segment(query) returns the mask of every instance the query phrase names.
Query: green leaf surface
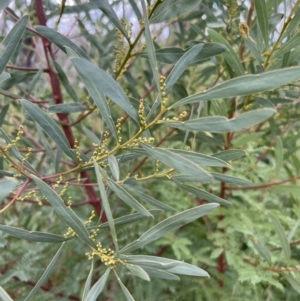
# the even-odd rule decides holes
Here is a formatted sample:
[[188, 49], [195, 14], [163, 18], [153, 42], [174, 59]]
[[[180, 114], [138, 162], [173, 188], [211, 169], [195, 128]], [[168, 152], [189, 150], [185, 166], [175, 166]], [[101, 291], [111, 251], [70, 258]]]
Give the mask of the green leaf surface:
[[65, 47], [66, 46], [67, 46], [73, 50], [78, 56], [86, 59], [89, 60], [89, 58], [85, 51], [80, 48], [70, 40], [63, 35], [54, 30], [47, 27], [47, 26], [38, 25], [34, 27], [37, 32], [38, 32], [45, 37], [50, 41], [53, 43], [64, 52], [67, 53]]
[[245, 156], [246, 154], [246, 152], [242, 150], [235, 149], [231, 149], [231, 150], [220, 151], [220, 152], [212, 154], [211, 157], [214, 157], [220, 159], [224, 161], [229, 161], [238, 159]]
[[144, 26], [145, 32], [144, 30], [148, 55], [150, 61], [150, 65], [156, 85], [157, 88], [161, 99], [161, 95], [160, 82], [158, 71], [158, 67], [155, 54], [155, 50], [150, 30], [147, 9], [144, 0], [141, 1], [141, 2], [143, 10], [144, 20]]
[[78, 103], [66, 103], [62, 104], [59, 104], [51, 106], [48, 109], [48, 113], [52, 114], [55, 113], [55, 114], [60, 113], [74, 113], [83, 112], [89, 109], [88, 108], [86, 105], [85, 105]]
[[51, 147], [41, 127], [36, 123], [37, 133], [38, 131], [39, 138], [46, 151], [46, 152], [50, 159], [51, 158], [53, 164], [55, 161], [55, 157]]
[[230, 119], [225, 118], [220, 116], [206, 117], [199, 118], [186, 121], [168, 121], [164, 122], [166, 125], [183, 130], [188, 130], [202, 132], [208, 132], [219, 133], [234, 132], [242, 130], [264, 121], [274, 115], [276, 111], [272, 109], [261, 109], [257, 110], [252, 110], [237, 116], [237, 117]]
[[169, 92], [182, 74], [186, 69], [193, 61], [197, 55], [201, 52], [202, 49], [204, 44], [197, 44], [188, 50], [180, 59], [174, 67], [168, 76], [165, 82], [166, 86], [165, 90], [167, 91], [165, 92]]
[[20, 102], [23, 107], [33, 119], [33, 120], [37, 122], [43, 130], [57, 145], [61, 150], [71, 158], [76, 161], [77, 161], [77, 159], [73, 152], [72, 152], [68, 141], [61, 129], [58, 126], [54, 120], [36, 105], [24, 99], [21, 99]]
[[260, 242], [256, 240], [252, 242], [254, 243], [253, 244], [255, 248], [261, 257], [265, 260], [270, 264], [272, 263], [271, 255], [269, 251], [265, 245]]
[[161, 270], [154, 268], [146, 267], [148, 268], [144, 268], [148, 275], [154, 278], [158, 278], [167, 280], [171, 280], [180, 281], [180, 278], [176, 275], [166, 271], [162, 270]]
[[1, 128], [4, 122], [5, 117], [9, 108], [9, 105], [11, 104], [7, 104], [1, 108], [0, 115], [0, 126]]
[[180, 183], [177, 181], [175, 181], [176, 184], [183, 189], [197, 196], [210, 202], [218, 203], [218, 204], [226, 206], [230, 206], [231, 204], [230, 202], [215, 195], [205, 191], [192, 186]]
[[122, 282], [118, 275], [117, 274], [115, 270], [114, 271], [115, 275], [119, 284], [120, 285], [124, 295], [127, 301], [135, 301], [134, 299], [126, 287]]
[[161, 209], [165, 211], [175, 212], [177, 211], [173, 208], [155, 199], [149, 195], [142, 192], [135, 188], [135, 186], [123, 185], [123, 186], [126, 190], [142, 200], [147, 203], [157, 208]]
[[[0, 286], [0, 297], [2, 301], [13, 301], [13, 300], [7, 293], [3, 288], [4, 287]], [[1, 7], [1, 3], [0, 5]]]
[[144, 269], [137, 265], [135, 265], [131, 263], [127, 264], [124, 266], [134, 275], [147, 281], [150, 281], [150, 277], [149, 276], [145, 271]]
[[10, 74], [6, 72], [2, 72], [0, 75], [0, 83], [4, 82], [5, 81], [10, 78]]
[[300, 22], [300, 9], [299, 5], [296, 9], [296, 11], [291, 21], [288, 25], [288, 26], [284, 32], [282, 36], [281, 40], [283, 40], [292, 33], [297, 30]]
[[24, 301], [28, 301], [40, 288], [50, 275], [60, 255], [62, 250], [65, 243], [62, 243], [61, 247], [59, 249], [51, 261], [42, 275], [39, 280], [29, 294]]
[[239, 58], [236, 53], [228, 42], [224, 37], [214, 30], [212, 29], [208, 29], [208, 33], [210, 38], [213, 42], [219, 43], [225, 46], [228, 50], [228, 51], [223, 53], [222, 55], [226, 61], [231, 67], [238, 76], [242, 76], [244, 73], [244, 69], [242, 63], [241, 63]]
[[106, 95], [114, 102], [118, 105], [131, 117], [138, 123], [138, 118], [137, 113], [133, 107], [125, 93], [119, 84], [111, 77], [105, 72], [90, 62], [80, 58], [72, 58], [71, 59], [78, 73], [84, 82], [92, 96], [101, 113], [104, 119], [105, 115], [105, 122], [107, 122], [107, 117], [111, 118], [107, 103], [104, 97], [98, 92], [102, 91]]
[[5, 198], [14, 190], [18, 183], [14, 178], [10, 179], [9, 178], [7, 179], [0, 179], [0, 202]]
[[111, 155], [109, 155], [108, 160], [110, 169], [112, 173], [115, 178], [115, 180], [119, 181], [120, 174], [119, 165], [117, 160], [115, 156]]
[[[155, 51], [156, 56], [156, 60], [159, 62], [167, 64], [176, 64], [185, 53], [185, 52], [190, 50], [185, 50], [178, 47], [165, 47], [167, 48], [162, 48]], [[222, 53], [228, 49], [223, 45], [218, 43], [204, 43], [203, 47], [199, 54], [195, 57], [191, 64], [197, 64], [204, 60], [208, 58]], [[145, 52], [144, 52], [136, 54], [144, 57], [148, 57], [148, 54]]]
[[275, 150], [275, 173], [278, 174], [280, 169], [281, 169], [283, 161], [283, 150], [284, 152], [282, 141], [280, 137], [276, 137], [276, 142], [274, 152]]
[[182, 156], [191, 161], [202, 166], [222, 167], [230, 167], [230, 164], [227, 163], [223, 160], [215, 157], [202, 154], [191, 151], [187, 151], [178, 149], [168, 149], [169, 152], [175, 153]]
[[57, 62], [54, 62], [54, 65], [61, 83], [69, 95], [73, 100], [76, 103], [78, 103], [78, 98], [76, 93], [72, 86], [70, 84], [66, 74], [65, 73], [61, 67]]
[[0, 10], [4, 9], [9, 5], [12, 0], [2, 0], [0, 4]]
[[166, 234], [177, 229], [182, 226], [187, 224], [207, 214], [214, 209], [220, 205], [213, 203], [196, 207], [187, 210], [174, 215], [157, 224], [153, 227], [140, 236], [140, 238], [133, 242], [129, 244], [121, 250], [122, 253], [129, 252], [141, 248], [154, 241], [162, 237]]
[[144, 265], [148, 268], [149, 267], [156, 268], [173, 273], [178, 274], [192, 276], [209, 277], [208, 273], [202, 269], [193, 265], [180, 261], [166, 258], [162, 257], [143, 255], [122, 255], [121, 258], [127, 262], [139, 265]]
[[96, 283], [94, 284], [84, 300], [85, 301], [96, 301], [98, 297], [103, 290], [106, 283], [111, 270], [111, 268], [108, 268], [106, 271]]
[[50, 203], [54, 210], [60, 217], [78, 236], [80, 238], [86, 243], [90, 246], [96, 249], [96, 245], [91, 239], [87, 230], [82, 222], [79, 217], [75, 214], [73, 210], [65, 205], [63, 201], [57, 193], [50, 187], [44, 182], [38, 178], [32, 175], [34, 181], [46, 198], [49, 203]]
[[14, 26], [3, 40], [0, 46], [0, 74], [3, 72], [5, 67], [9, 61], [10, 57], [12, 56], [18, 45], [20, 40], [22, 37], [26, 28], [26, 26], [28, 22], [28, 16], [23, 16]]
[[295, 80], [300, 78], [300, 67], [293, 67], [291, 68], [284, 68], [284, 69], [266, 72], [258, 75], [250, 75], [242, 76], [224, 82], [206, 91], [194, 94], [175, 103], [172, 107], [176, 107], [182, 105], [201, 102], [200, 101], [232, 97], [247, 95], [265, 91], [277, 88]]
[[65, 241], [69, 239], [62, 236], [49, 233], [34, 231], [29, 231], [22, 229], [6, 225], [0, 224], [0, 230], [8, 234], [18, 238], [23, 239], [30, 241], [41, 242], [60, 243]]
[[130, 194], [120, 185], [109, 179], [108, 178], [107, 182], [109, 186], [115, 194], [129, 206], [138, 212], [144, 215], [149, 217], [153, 217], [149, 211], [143, 206]]
[[192, 161], [184, 157], [169, 150], [165, 149], [152, 147], [148, 145], [140, 143], [143, 148], [147, 152], [149, 156], [154, 158], [171, 167], [179, 171], [184, 173], [188, 170], [190, 175], [197, 177], [198, 176], [204, 177], [211, 178], [211, 175], [196, 164]]
[[94, 270], [94, 261], [92, 260], [91, 264], [91, 268], [87, 278], [85, 284], [82, 297], [82, 300], [85, 300], [86, 297], [91, 288], [93, 272]]
[[300, 281], [298, 280], [292, 275], [284, 273], [284, 275], [283, 275], [285, 279], [286, 279], [296, 292], [300, 295]]
[[224, 174], [216, 173], [213, 172], [211, 173], [214, 178], [215, 179], [221, 182], [225, 182], [237, 185], [246, 186], [250, 186], [254, 185], [251, 181], [235, 177]]
[[101, 197], [102, 203], [108, 222], [111, 234], [114, 244], [115, 248], [118, 254], [119, 250], [118, 241], [115, 228], [114, 221], [111, 210], [107, 195], [105, 189], [100, 172], [103, 172], [101, 168], [96, 162], [94, 158], [94, 167], [97, 179], [97, 181]]
[[276, 51], [274, 55], [272, 57], [273, 59], [281, 56], [288, 52], [296, 47], [298, 47], [300, 42], [300, 33], [298, 33], [290, 39], [284, 44], [280, 47], [278, 51]]
[[286, 235], [282, 226], [276, 216], [271, 213], [268, 215], [270, 215], [273, 225], [280, 242], [282, 248], [285, 255], [286, 261], [286, 263], [288, 266], [291, 253], [290, 246]]
[[[142, 214], [138, 213], [134, 213], [134, 214], [125, 215], [121, 217], [114, 219], [114, 222], [115, 226], [118, 225], [122, 225], [130, 223], [146, 218], [146, 216]], [[162, 210], [154, 209], [153, 210], [149, 210], [150, 214], [154, 216], [158, 214], [162, 213]], [[99, 228], [104, 228], [109, 226], [108, 222], [99, 225]], [[148, 216], [147, 218], [149, 218]]]
[[191, 11], [197, 7], [203, 1], [201, 0], [164, 0], [158, 7], [155, 11], [150, 20], [151, 23], [158, 23], [167, 21], [176, 18], [185, 14]]
[[90, 2], [92, 3], [100, 9], [108, 18], [115, 26], [116, 28], [120, 30], [126, 39], [128, 39], [127, 33], [121, 24], [116, 13], [115, 12], [109, 4], [107, 0], [91, 0]]
[[264, 0], [254, 0], [256, 15], [257, 19], [260, 29], [263, 38], [266, 46], [268, 46], [268, 15], [266, 1]]

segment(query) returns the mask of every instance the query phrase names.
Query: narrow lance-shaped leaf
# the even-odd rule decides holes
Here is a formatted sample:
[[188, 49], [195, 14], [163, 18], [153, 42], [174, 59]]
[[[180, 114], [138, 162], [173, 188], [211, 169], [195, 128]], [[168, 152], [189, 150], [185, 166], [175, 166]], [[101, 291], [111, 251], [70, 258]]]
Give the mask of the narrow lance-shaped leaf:
[[126, 287], [122, 282], [118, 275], [117, 274], [115, 270], [114, 271], [115, 275], [119, 284], [120, 285], [125, 297], [127, 301], [134, 301], [134, 299]]
[[28, 16], [23, 16], [14, 26], [8, 34], [3, 40], [0, 46], [0, 74], [2, 73], [10, 58], [14, 52], [19, 43], [20, 39], [21, 39], [26, 28], [26, 26], [28, 22]]
[[104, 288], [111, 270], [111, 268], [108, 268], [104, 274], [101, 277], [93, 286], [89, 292], [84, 300], [85, 301], [96, 301], [98, 297]]
[[202, 1], [203, 0], [175, 0], [177, 1], [171, 0], [165, 0], [158, 6], [150, 20], [151, 23], [158, 23], [167, 21], [178, 17], [191, 11], [197, 7]]
[[0, 224], [0, 230], [8, 234], [18, 238], [23, 239], [30, 241], [41, 242], [47, 242], [56, 243], [60, 242], [60, 243], [65, 241], [69, 239], [62, 236], [44, 232], [33, 231], [29, 231], [22, 229], [5, 225]]
[[86, 281], [82, 297], [82, 300], [86, 300], [85, 299], [87, 295], [90, 290], [91, 286], [93, 273], [94, 267], [94, 261], [92, 260], [91, 264], [91, 268], [87, 278]]
[[24, 99], [21, 99], [20, 102], [23, 107], [28, 113], [40, 126], [43, 130], [57, 145], [66, 154], [71, 158], [76, 161], [77, 161], [76, 157], [72, 151], [71, 151], [69, 143], [67, 139], [62, 131], [58, 126], [55, 121], [36, 105]]
[[150, 281], [150, 277], [149, 276], [145, 271], [144, 269], [137, 265], [133, 264], [126, 264], [125, 267], [133, 274], [147, 281]]
[[13, 299], [11, 299], [11, 298], [3, 288], [4, 287], [0, 286], [0, 299], [3, 301], [13, 301]]
[[129, 39], [126, 32], [124, 28], [121, 24], [115, 12], [109, 4], [107, 0], [91, 0], [90, 2], [92, 3], [100, 9], [108, 18], [116, 27], [116, 28], [120, 30], [126, 39], [129, 40]]
[[66, 113], [71, 114], [69, 113], [83, 112], [89, 109], [87, 106], [79, 103], [62, 103], [64, 104], [59, 104], [51, 106], [48, 109], [48, 113], [52, 114], [55, 113], [55, 114], [60, 113]]
[[118, 182], [119, 180], [120, 173], [119, 166], [119, 165], [117, 160], [115, 156], [111, 155], [108, 158], [109, 166], [111, 170], [113, 175]]
[[70, 40], [63, 35], [56, 31], [47, 27], [48, 26], [37, 25], [39, 26], [35, 26], [35, 30], [45, 37], [50, 41], [56, 45], [58, 47], [64, 52], [66, 53], [65, 45], [72, 49], [75, 53], [81, 57], [86, 59], [89, 60], [89, 58], [85, 52]]
[[255, 6], [256, 15], [259, 26], [266, 46], [268, 46], [268, 18], [266, 2], [265, 0], [254, 0]]
[[[79, 58], [72, 57], [71, 59], [78, 73], [83, 80], [95, 102], [100, 108], [104, 112], [100, 111], [101, 115], [105, 113], [107, 119], [107, 114], [111, 120], [111, 118], [106, 101], [106, 99], [104, 103], [103, 97], [99, 94], [99, 90], [103, 92], [106, 95], [114, 102], [118, 105], [132, 118], [138, 123], [138, 116], [136, 110], [134, 109], [125, 93], [119, 84], [111, 77], [105, 72], [96, 66], [92, 63], [86, 60]], [[107, 120], [104, 121], [107, 122]]]
[[149, 216], [153, 217], [149, 211], [143, 206], [131, 195], [120, 185], [109, 179], [107, 179], [107, 182], [109, 186], [120, 199], [122, 200], [129, 206], [140, 213], [146, 216], [151, 217]]
[[200, 101], [231, 97], [242, 96], [252, 94], [269, 90], [277, 88], [295, 80], [300, 78], [300, 67], [294, 67], [290, 68], [284, 68], [284, 69], [267, 72], [258, 75], [249, 75], [243, 76], [229, 80], [214, 87], [206, 91], [195, 94], [187, 97], [179, 101], [170, 107], [176, 107], [182, 105], [194, 103], [198, 103]]
[[182, 74], [186, 69], [193, 61], [196, 57], [201, 51], [204, 45], [205, 44], [199, 44], [194, 46], [185, 53], [180, 59], [174, 67], [167, 78], [165, 84], [166, 82], [166, 92], [168, 92], [173, 86], [177, 81]]
[[225, 52], [221, 54], [227, 62], [238, 76], [240, 76], [244, 74], [244, 69], [241, 62], [236, 53], [226, 39], [219, 34], [219, 33], [212, 29], [208, 29], [208, 33], [210, 38], [213, 42], [216, 42], [225, 45], [228, 50], [228, 51]]
[[6, 80], [10, 78], [10, 74], [6, 72], [2, 72], [0, 75], [0, 84]]
[[127, 185], [123, 185], [124, 188], [128, 191], [132, 193], [139, 198], [145, 202], [146, 202], [151, 205], [166, 211], [176, 212], [177, 211], [173, 208], [155, 199], [149, 195], [142, 192], [137, 189], [133, 186]]
[[193, 162], [202, 166], [224, 167], [230, 167], [230, 164], [227, 163], [221, 159], [211, 156], [206, 155], [199, 153], [191, 151], [187, 151], [178, 149], [168, 149], [170, 152], [178, 154], [192, 161]]
[[211, 178], [211, 175], [207, 172], [199, 167], [198, 165], [182, 156], [172, 152], [166, 149], [162, 149], [149, 146], [150, 145], [142, 144], [141, 142], [141, 145], [146, 151], [150, 156], [175, 169], [179, 171], [184, 173], [188, 170], [191, 175], [198, 176], [203, 176], [207, 178]]
[[160, 238], [166, 234], [177, 229], [182, 226], [191, 222], [207, 214], [214, 209], [220, 205], [213, 203], [196, 207], [187, 210], [172, 216], [159, 223], [144, 233], [140, 238], [133, 242], [128, 245], [121, 250], [121, 253], [129, 252], [139, 248], [141, 248], [154, 241]]
[[160, 81], [158, 71], [158, 67], [156, 59], [154, 46], [153, 41], [151, 35], [148, 18], [148, 15], [146, 7], [145, 2], [144, 0], [141, 1], [142, 4], [144, 19], [145, 36], [147, 48], [147, 50], [153, 75], [156, 86], [158, 90], [160, 96], [159, 97], [161, 101], [161, 96]]
[[270, 213], [270, 216], [277, 235], [281, 244], [281, 246], [285, 255], [286, 260], [287, 264], [288, 264], [290, 257], [291, 254], [290, 247], [287, 237], [285, 234], [282, 226], [277, 218], [277, 217]]
[[121, 255], [121, 259], [127, 262], [139, 265], [143, 267], [151, 267], [156, 268], [173, 273], [191, 276], [205, 277], [209, 277], [208, 273], [202, 269], [196, 266], [180, 261], [161, 257], [145, 255]]
[[39, 280], [29, 294], [24, 301], [27, 301], [39, 290], [43, 283], [44, 283], [51, 273], [53, 269], [55, 264], [57, 261], [59, 257], [63, 247], [65, 243], [63, 243], [55, 255], [46, 269]]
[[[134, 214], [125, 215], [121, 217], [114, 219], [114, 222], [115, 226], [118, 225], [122, 225], [130, 223], [146, 218], [146, 216], [142, 214], [138, 213], [134, 213]], [[150, 214], [154, 216], [162, 212], [162, 210], [156, 209], [152, 209], [154, 210], [149, 210]], [[108, 222], [99, 225], [99, 228], [104, 228], [109, 226]]]
[[282, 141], [280, 137], [278, 137], [276, 138], [275, 151], [275, 163], [276, 165], [275, 169], [275, 173], [278, 174], [283, 162], [283, 148]]
[[77, 103], [78, 102], [78, 98], [76, 94], [76, 93], [73, 88], [70, 84], [68, 79], [65, 73], [61, 67], [57, 62], [54, 62], [55, 67], [58, 74], [59, 80], [60, 78], [61, 83], [64, 87], [67, 92], [73, 100], [73, 101]]
[[111, 210], [110, 206], [102, 179], [100, 172], [101, 168], [99, 167], [94, 158], [94, 168], [96, 173], [97, 181], [101, 197], [104, 210], [106, 214], [110, 229], [113, 240], [117, 253], [119, 252], [119, 248], [118, 245], [116, 232], [115, 228], [114, 221]]
[[12, 192], [15, 188], [18, 183], [15, 179], [11, 178], [13, 179], [0, 179], [0, 202]]
[[57, 193], [50, 187], [44, 182], [38, 178], [34, 176], [32, 176], [35, 183], [39, 187], [49, 203], [51, 204], [54, 210], [61, 218], [78, 236], [80, 238], [85, 242], [92, 247], [96, 249], [96, 245], [91, 239], [87, 230], [82, 222], [79, 217], [75, 214], [73, 210], [65, 205], [63, 201]]
[[204, 117], [187, 121], [182, 121], [178, 122], [168, 121], [164, 122], [167, 126], [173, 127], [184, 130], [188, 130], [202, 132], [222, 133], [239, 131], [245, 129], [254, 125], [262, 122], [274, 115], [276, 111], [272, 109], [260, 109], [258, 110], [249, 111], [236, 117], [237, 118], [228, 119], [224, 117], [218, 116], [208, 117]]
[[5, 9], [9, 4], [12, 0], [2, 0], [0, 4], [0, 10]]
[[0, 117], [0, 126], [1, 128], [4, 122], [4, 119], [6, 115], [9, 108], [9, 105], [11, 104], [7, 104], [1, 108]]
[[175, 180], [174, 182], [181, 188], [193, 194], [210, 202], [214, 202], [225, 206], [230, 206], [231, 204], [230, 202], [215, 195], [203, 190], [197, 188], [192, 186], [183, 184]]

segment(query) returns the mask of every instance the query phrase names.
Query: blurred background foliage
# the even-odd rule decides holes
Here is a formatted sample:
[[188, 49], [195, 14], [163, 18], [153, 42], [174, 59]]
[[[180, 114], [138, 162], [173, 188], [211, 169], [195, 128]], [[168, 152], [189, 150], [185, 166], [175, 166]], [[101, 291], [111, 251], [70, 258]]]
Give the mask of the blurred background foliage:
[[[299, 201], [300, 189], [298, 179], [300, 175], [299, 134], [299, 80], [287, 84], [288, 79], [283, 79], [284, 85], [274, 90], [237, 97], [227, 97], [172, 108], [163, 116], [170, 119], [186, 110], [189, 118], [212, 116], [236, 117], [245, 112], [257, 109], [273, 109], [277, 112], [267, 120], [236, 132], [218, 133], [203, 131], [187, 131], [156, 124], [151, 129], [151, 136], [164, 148], [189, 149], [195, 152], [208, 155], [230, 150], [237, 150], [236, 155], [230, 158], [231, 167], [210, 167], [207, 171], [220, 173], [220, 180], [200, 183], [195, 180], [194, 186], [230, 202], [230, 207], [221, 206], [208, 215], [169, 234], [143, 249], [140, 254], [156, 255], [185, 261], [202, 268], [210, 274], [210, 279], [182, 276], [180, 282], [152, 278], [150, 283], [132, 276], [124, 268], [120, 274], [123, 282], [136, 300], [233, 300], [298, 300], [300, 292], [300, 244], [298, 227], [300, 219]], [[300, 42], [300, 1], [284, 0], [218, 0], [189, 0], [181, 1], [165, 0], [162, 5], [159, 1], [147, 1], [148, 7], [160, 4], [153, 13], [150, 28], [158, 66], [158, 73], [167, 76], [178, 61], [191, 47], [201, 43], [220, 43], [219, 49], [203, 57], [203, 51], [189, 65], [168, 93], [168, 105], [172, 104], [188, 96], [211, 88], [230, 79], [248, 74], [257, 74], [299, 65]], [[74, 136], [78, 141], [82, 155], [91, 153], [93, 143], [99, 143], [105, 130], [87, 90], [68, 57], [56, 45], [52, 46], [54, 57], [46, 60], [41, 39], [34, 32], [26, 30], [6, 69], [12, 76], [0, 86], [1, 126], [11, 139], [17, 136], [19, 125], [27, 125], [17, 146], [20, 153], [25, 157], [28, 147], [47, 150], [30, 154], [29, 162], [42, 174], [50, 175], [56, 171], [58, 151], [54, 144], [29, 120], [17, 99], [23, 98], [39, 104], [43, 110], [47, 110], [61, 127], [62, 121], [54, 114], [67, 112]], [[141, 1], [108, 1], [131, 38], [131, 46], [116, 28], [111, 18], [97, 7], [98, 1], [58, 1], [42, 0], [48, 26], [64, 35], [80, 48], [91, 62], [116, 79], [128, 96], [133, 107], [139, 108], [140, 99], [144, 99], [146, 116], [158, 96], [149, 56], [147, 41], [142, 33], [143, 17]], [[31, 242], [18, 239], [1, 232], [0, 284], [14, 300], [24, 300], [43, 272], [57, 250], [57, 244]], [[67, 243], [52, 274], [31, 300], [80, 300], [90, 266], [81, 242], [74, 239]], [[26, 197], [23, 202], [17, 202], [0, 216], [0, 223], [33, 231], [42, 231], [63, 235], [68, 229], [55, 214], [47, 202], [41, 201], [43, 195], [37, 194], [36, 198]], [[153, 177], [141, 187], [153, 197], [179, 212], [206, 203], [207, 199], [181, 189], [175, 182]], [[17, 19], [28, 14], [30, 28], [40, 24], [34, 1], [13, 0], [1, 15], [0, 26], [1, 41], [9, 32]], [[125, 246], [171, 213], [163, 212], [152, 218], [116, 227], [120, 246]], [[63, 196], [67, 199], [71, 197], [74, 211], [83, 220], [88, 220], [93, 209], [83, 186], [70, 185]], [[121, 179], [136, 175], [143, 177], [152, 173], [155, 160], [144, 161], [139, 157], [121, 164]], [[55, 100], [55, 94], [49, 80], [48, 64], [57, 71], [64, 102], [70, 107], [59, 108]], [[125, 300], [116, 280], [111, 278], [98, 300]], [[128, 207], [118, 200], [117, 195], [110, 195], [114, 205], [112, 209], [114, 218], [128, 214]], [[124, 141], [130, 140], [136, 130], [134, 123], [126, 123], [120, 130]], [[0, 168], [3, 182], [13, 171], [2, 157]], [[110, 102], [112, 117], [115, 122], [125, 112]], [[94, 273], [96, 281], [104, 272], [104, 265], [95, 260]], [[110, 232], [105, 228], [97, 233], [100, 241], [111, 239]], [[69, 168], [67, 159], [63, 155], [60, 169], [61, 173]], [[5, 138], [1, 133], [1, 146]], [[109, 140], [108, 147], [115, 142]], [[59, 185], [58, 192], [65, 186]], [[172, 9], [174, 3], [179, 6]]]

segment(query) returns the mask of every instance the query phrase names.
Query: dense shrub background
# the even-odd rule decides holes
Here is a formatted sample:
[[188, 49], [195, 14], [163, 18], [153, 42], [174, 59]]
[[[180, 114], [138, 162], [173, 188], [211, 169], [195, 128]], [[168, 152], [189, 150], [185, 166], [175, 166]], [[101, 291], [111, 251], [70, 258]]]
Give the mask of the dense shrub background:
[[300, 174], [299, 137], [299, 37], [300, 10], [299, 1], [261, 0], [249, 1], [221, 0], [109, 1], [103, 0], [79, 1], [31, 1], [5, 0], [0, 3], [1, 14], [0, 29], [2, 42], [0, 48], [0, 209], [0, 297], [4, 300], [49, 300], [134, 300], [298, 300], [300, 292], [299, 188], [298, 179]]

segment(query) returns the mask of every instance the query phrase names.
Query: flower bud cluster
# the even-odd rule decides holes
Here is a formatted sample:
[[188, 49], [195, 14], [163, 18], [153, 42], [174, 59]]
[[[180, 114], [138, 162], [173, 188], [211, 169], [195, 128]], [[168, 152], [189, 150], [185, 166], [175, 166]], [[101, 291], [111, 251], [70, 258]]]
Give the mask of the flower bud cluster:
[[164, 109], [166, 106], [167, 99], [167, 95], [165, 91], [166, 87], [165, 81], [166, 79], [166, 77], [162, 75], [160, 77], [160, 86], [162, 98], [162, 108]]
[[118, 119], [116, 124], [116, 128], [118, 137], [118, 143], [121, 144], [122, 142], [121, 130], [121, 126], [123, 121], [123, 117], [122, 117]]
[[139, 108], [138, 114], [139, 116], [141, 127], [143, 129], [145, 129], [147, 125], [146, 122], [146, 120], [144, 114], [144, 108], [145, 110], [144, 103], [144, 99], [140, 99]]
[[22, 160], [21, 164], [22, 163], [23, 166], [24, 164], [27, 160], [28, 160], [30, 155], [31, 155], [32, 149], [31, 147], [26, 148], [28, 149], [28, 151], [25, 156]]
[[154, 142], [154, 138], [152, 137], [146, 138], [148, 137], [139, 137], [139, 138], [132, 140], [134, 141], [126, 145], [130, 148], [137, 147], [139, 147], [139, 143], [152, 144]]
[[86, 253], [86, 255], [88, 258], [90, 260], [94, 258], [94, 256], [98, 256], [100, 258], [101, 262], [105, 264], [107, 266], [113, 268], [115, 268], [117, 263], [124, 265], [125, 265], [124, 261], [118, 258], [116, 258], [115, 252], [109, 248], [108, 249], [104, 248], [102, 248], [102, 246], [100, 242], [98, 242], [96, 246], [97, 246], [97, 249], [92, 251], [92, 253]]
[[182, 111], [184, 112], [180, 113], [178, 117], [174, 116], [172, 119], [168, 118], [164, 118], [161, 120], [166, 121], [180, 121], [184, 120], [187, 115], [187, 112], [186, 111]]
[[4, 150], [4, 152], [8, 151], [11, 148], [16, 145], [16, 143], [21, 139], [21, 135], [22, 136], [24, 132], [23, 133], [23, 128], [22, 124], [19, 128], [16, 138], [9, 143]]
[[79, 166], [83, 165], [82, 164], [82, 160], [79, 148], [79, 144], [77, 139], [75, 139], [74, 143], [74, 147], [76, 151], [76, 156]]

